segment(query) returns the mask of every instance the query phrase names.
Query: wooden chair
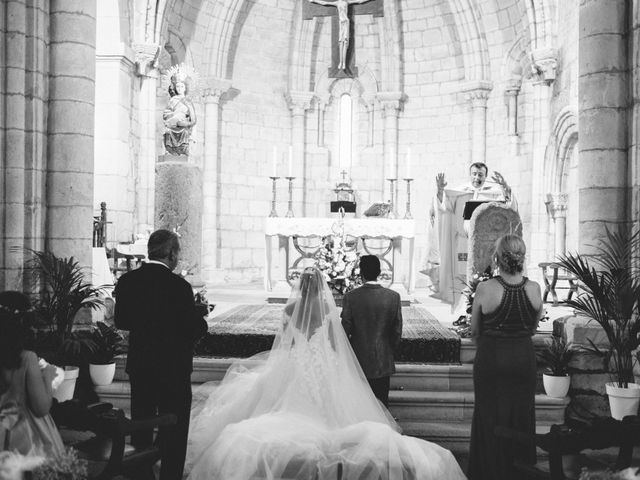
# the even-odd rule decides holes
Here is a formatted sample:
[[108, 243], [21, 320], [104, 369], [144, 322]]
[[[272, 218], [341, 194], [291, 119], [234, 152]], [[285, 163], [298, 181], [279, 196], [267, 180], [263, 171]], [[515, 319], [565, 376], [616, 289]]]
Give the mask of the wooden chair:
[[[563, 271], [560, 264], [553, 262], [542, 262], [538, 264], [542, 271], [542, 275], [545, 288], [543, 295], [543, 302], [547, 303], [548, 294], [551, 293], [554, 306], [560, 303], [556, 290], [556, 288], [567, 288], [568, 290], [566, 299], [562, 301], [563, 303], [571, 299], [573, 294], [578, 292], [578, 281], [574, 276]], [[567, 282], [567, 285], [559, 287], [557, 285], [559, 281], [563, 282]]]
[[52, 415], [66, 444], [76, 449], [79, 453], [79, 457], [88, 461], [89, 479], [104, 480], [123, 477], [137, 480], [140, 471], [149, 470], [160, 458], [159, 446], [153, 445], [143, 448], [137, 448], [126, 442], [131, 433], [175, 424], [177, 420], [175, 415], [167, 414], [134, 421], [126, 417], [122, 411], [107, 403], [100, 403], [89, 405], [83, 405], [76, 401], [68, 401], [57, 405], [52, 411]]
[[[536, 434], [533, 439], [528, 435], [513, 429], [505, 427], [495, 427], [495, 435], [508, 441], [523, 444], [529, 444], [533, 440], [537, 447], [548, 453], [548, 463], [542, 461], [532, 465], [515, 459], [513, 466], [518, 478], [524, 480], [567, 480], [563, 466], [563, 457], [570, 455], [579, 456], [582, 461], [580, 466], [593, 470], [604, 470], [608, 468], [620, 470], [631, 466], [634, 445], [640, 445], [640, 418], [636, 416], [630, 416], [620, 421], [609, 418], [599, 418], [587, 423], [573, 421], [568, 425], [552, 425], [550, 432], [545, 434]], [[580, 455], [584, 450], [600, 450], [612, 448], [618, 449], [617, 457], [609, 464], [588, 456]]]

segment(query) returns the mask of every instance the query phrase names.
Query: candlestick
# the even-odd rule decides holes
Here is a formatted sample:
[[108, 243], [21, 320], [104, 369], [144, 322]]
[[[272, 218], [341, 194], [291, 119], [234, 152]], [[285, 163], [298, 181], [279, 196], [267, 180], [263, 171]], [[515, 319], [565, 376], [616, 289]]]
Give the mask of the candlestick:
[[278, 217], [278, 215], [276, 209], [276, 182], [280, 177], [274, 175], [269, 177], [272, 181], [272, 208], [269, 217]]
[[415, 179], [411, 178], [404, 178], [404, 180], [407, 184], [407, 193], [406, 212], [404, 218], [407, 219], [411, 219], [413, 218], [410, 210], [411, 206], [411, 187], [410, 189], [411, 182]]
[[285, 217], [289, 218], [294, 217], [294, 214], [292, 209], [293, 195], [293, 180], [296, 178], [292, 176], [286, 176], [288, 177], [284, 177], [289, 181], [288, 191], [289, 195], [288, 202], [288, 210], [285, 216]]
[[275, 146], [273, 146], [273, 150], [272, 169], [272, 173], [271, 177], [277, 177], [277, 147]]
[[295, 178], [292, 174], [293, 150], [291, 144], [289, 147], [288, 166], [288, 177], [292, 177]]
[[395, 178], [389, 178], [387, 179], [390, 183], [390, 210], [388, 216], [388, 218], [392, 218], [393, 219], [397, 218], [397, 215], [395, 205], [395, 183], [397, 179]]

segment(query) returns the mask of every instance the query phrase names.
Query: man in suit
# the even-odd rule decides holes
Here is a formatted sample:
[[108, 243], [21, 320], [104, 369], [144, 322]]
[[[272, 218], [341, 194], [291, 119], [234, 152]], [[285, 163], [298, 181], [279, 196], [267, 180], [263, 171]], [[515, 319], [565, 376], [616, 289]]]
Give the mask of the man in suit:
[[379, 258], [371, 254], [360, 258], [360, 275], [365, 283], [360, 287], [349, 292], [343, 298], [341, 318], [343, 327], [350, 341], [356, 356], [375, 395], [388, 408], [390, 377], [395, 372], [394, 352], [399, 345], [402, 333], [402, 319], [400, 295], [396, 292], [383, 287], [376, 281], [381, 271]]
[[[150, 235], [148, 243], [148, 261], [138, 269], [127, 273], [118, 280], [115, 290], [115, 323], [117, 328], [130, 331], [126, 371], [129, 375], [131, 388], [131, 414], [133, 419], [145, 418], [157, 414], [171, 413], [177, 415], [177, 425], [161, 427], [158, 436], [161, 453], [160, 480], [182, 480], [186, 451], [192, 394], [191, 389], [191, 374], [193, 366], [193, 348], [196, 340], [207, 332], [207, 323], [196, 311], [192, 287], [187, 281], [172, 272], [177, 266], [180, 248], [177, 234], [166, 230], [157, 230]], [[149, 445], [153, 440], [151, 431], [145, 431], [132, 438], [133, 445]]]

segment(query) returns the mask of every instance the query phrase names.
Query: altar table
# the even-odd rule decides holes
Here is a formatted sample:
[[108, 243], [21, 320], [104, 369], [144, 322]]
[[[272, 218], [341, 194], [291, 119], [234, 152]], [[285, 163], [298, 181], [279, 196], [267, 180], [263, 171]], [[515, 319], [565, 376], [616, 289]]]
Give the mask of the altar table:
[[[391, 288], [411, 293], [415, 286], [415, 219], [365, 218], [292, 218], [270, 217], [265, 219], [265, 272], [264, 285], [267, 292], [277, 291], [283, 295], [288, 295], [291, 286], [288, 276], [290, 268], [302, 260], [312, 263], [312, 254], [302, 254], [297, 244], [297, 238], [321, 238], [340, 234], [357, 239], [358, 244], [366, 249], [365, 241], [369, 239], [389, 240], [389, 246], [383, 254], [377, 256], [383, 257], [390, 252], [393, 260], [386, 262], [392, 265], [392, 281]], [[278, 237], [278, 260], [275, 266], [273, 260], [273, 238]], [[293, 257], [298, 253], [298, 259]], [[360, 253], [365, 253], [359, 248]]]

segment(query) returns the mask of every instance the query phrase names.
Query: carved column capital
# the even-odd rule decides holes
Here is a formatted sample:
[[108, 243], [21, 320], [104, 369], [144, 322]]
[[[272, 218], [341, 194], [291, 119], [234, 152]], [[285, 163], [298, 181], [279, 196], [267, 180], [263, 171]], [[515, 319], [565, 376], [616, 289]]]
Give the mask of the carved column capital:
[[544, 47], [532, 51], [530, 55], [533, 73], [538, 77], [538, 83], [542, 83], [548, 86], [552, 84], [556, 77], [556, 72], [558, 64], [557, 59], [557, 52], [555, 48], [549, 47]]
[[505, 95], [510, 96], [517, 96], [519, 93], [521, 88], [522, 80], [521, 78], [517, 78], [511, 77], [513, 78], [508, 79], [506, 83], [505, 90]]
[[465, 94], [466, 99], [470, 102], [472, 107], [477, 108], [486, 108], [488, 98], [493, 88], [493, 83], [485, 80], [467, 82], [462, 89], [461, 92]]
[[548, 211], [554, 220], [558, 218], [566, 218], [566, 214], [568, 203], [568, 194], [564, 193], [548, 193], [545, 203]]
[[201, 95], [205, 103], [210, 103], [219, 104], [221, 98], [231, 87], [231, 81], [214, 78], [207, 78], [202, 83]]
[[153, 77], [157, 76], [157, 62], [160, 51], [160, 45], [153, 43], [136, 43], [132, 45], [134, 51], [134, 55], [136, 67], [136, 74], [139, 76], [146, 76]]
[[300, 91], [292, 91], [285, 93], [285, 98], [289, 107], [289, 108], [294, 116], [302, 116], [305, 112], [311, 108], [311, 104], [313, 100], [314, 96], [314, 92]]
[[384, 112], [384, 116], [393, 115], [397, 116], [399, 112], [402, 108], [406, 98], [405, 94], [401, 92], [379, 92], [376, 96], [377, 101], [379, 102]]

